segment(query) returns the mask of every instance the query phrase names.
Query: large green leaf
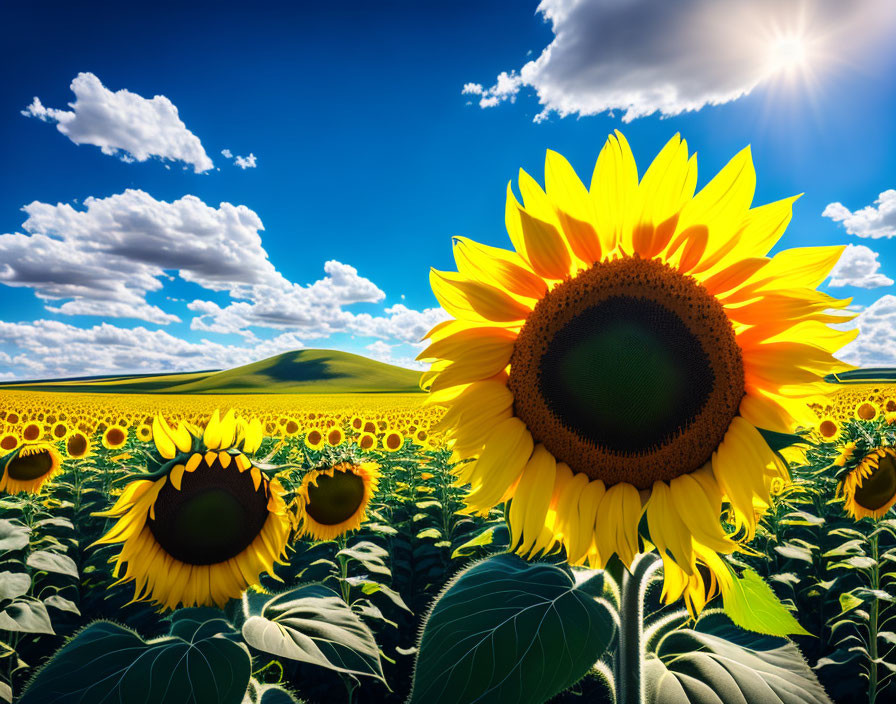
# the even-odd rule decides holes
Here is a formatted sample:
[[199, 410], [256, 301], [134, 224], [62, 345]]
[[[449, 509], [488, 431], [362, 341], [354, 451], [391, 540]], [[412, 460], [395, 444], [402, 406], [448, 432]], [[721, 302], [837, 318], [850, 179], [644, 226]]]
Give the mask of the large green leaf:
[[250, 676], [251, 660], [245, 647], [219, 635], [204, 638], [196, 637], [191, 642], [171, 636], [145, 641], [134, 632], [111, 622], [97, 622], [87, 627], [58, 651], [38, 673], [26, 689], [18, 704], [94, 702], [126, 702], [130, 704], [241, 704]]
[[49, 615], [44, 604], [36, 598], [21, 597], [8, 604], [0, 614], [0, 630], [29, 633], [37, 633], [54, 634]]
[[4, 571], [0, 573], [0, 600], [7, 599], [12, 599], [27, 593], [31, 585], [31, 578], [27, 573]]
[[0, 519], [0, 552], [22, 549], [29, 544], [30, 529], [14, 520]]
[[308, 584], [278, 595], [263, 604], [259, 612], [248, 615], [242, 627], [243, 638], [251, 646], [266, 653], [316, 665], [340, 672], [372, 677], [384, 681], [378, 646], [370, 630], [334, 591], [320, 584]]
[[78, 578], [78, 571], [76, 563], [68, 556], [47, 550], [42, 550], [31, 553], [28, 557], [26, 564], [33, 569], [44, 571], [51, 573], [58, 573]]
[[732, 570], [733, 588], [723, 595], [725, 613], [737, 626], [762, 634], [782, 637], [793, 634], [809, 635], [787, 608], [777, 597], [772, 590], [753, 569], [746, 568], [740, 578]]
[[786, 640], [739, 629], [720, 611], [707, 611], [692, 629], [679, 629], [670, 632], [660, 639], [656, 648], [646, 659], [644, 665], [644, 681], [647, 704], [753, 704], [831, 704], [831, 701], [794, 644]]
[[608, 647], [616, 628], [613, 614], [604, 602], [577, 588], [571, 574], [557, 566], [541, 563], [529, 563], [512, 554], [501, 554], [475, 564], [458, 575], [437, 600], [425, 623], [419, 648], [410, 703], [441, 704], [488, 701], [533, 704], [543, 702], [572, 685], [587, 673]]

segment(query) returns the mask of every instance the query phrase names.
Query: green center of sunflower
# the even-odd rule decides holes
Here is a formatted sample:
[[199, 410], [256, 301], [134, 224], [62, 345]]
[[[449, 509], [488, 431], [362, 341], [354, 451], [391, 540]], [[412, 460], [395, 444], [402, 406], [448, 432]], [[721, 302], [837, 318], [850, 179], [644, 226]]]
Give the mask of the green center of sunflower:
[[550, 409], [582, 437], [615, 452], [638, 452], [647, 447], [668, 442], [682, 427], [690, 424], [704, 405], [715, 381], [710, 362], [699, 341], [676, 314], [654, 301], [627, 297], [613, 297], [584, 310], [557, 331], [540, 360], [540, 391]]
[[225, 470], [216, 458], [211, 467], [203, 460], [193, 473], [184, 471], [180, 491], [169, 481], [161, 489], [154, 503], [155, 518], [148, 517], [147, 524], [157, 542], [168, 554], [184, 563], [195, 565], [214, 564], [224, 562], [240, 554], [258, 537], [268, 517], [266, 484], [263, 480], [256, 490], [250, 471], [240, 472], [234, 461]]
[[308, 501], [304, 511], [316, 522], [323, 525], [337, 525], [353, 517], [363, 502], [365, 489], [363, 478], [350, 471], [342, 470], [335, 470], [332, 477], [324, 473], [317, 477], [316, 482], [308, 485]]
[[657, 480], [668, 480], [702, 467], [723, 439], [745, 393], [742, 360], [733, 329], [721, 304], [693, 279], [658, 261], [627, 258], [599, 263], [556, 286], [539, 301], [515, 342], [508, 385], [514, 397], [514, 412], [557, 459], [609, 485], [624, 481], [646, 490]]
[[9, 462], [7, 469], [8, 475], [13, 479], [24, 481], [34, 480], [48, 473], [52, 468], [53, 464], [53, 460], [50, 454], [47, 450], [38, 450], [38, 451], [25, 454], [21, 452]]
[[888, 453], [879, 459], [878, 467], [868, 476], [864, 478], [861, 487], [856, 488], [854, 498], [859, 505], [870, 510], [876, 510], [881, 508], [889, 502], [896, 494], [896, 455]]

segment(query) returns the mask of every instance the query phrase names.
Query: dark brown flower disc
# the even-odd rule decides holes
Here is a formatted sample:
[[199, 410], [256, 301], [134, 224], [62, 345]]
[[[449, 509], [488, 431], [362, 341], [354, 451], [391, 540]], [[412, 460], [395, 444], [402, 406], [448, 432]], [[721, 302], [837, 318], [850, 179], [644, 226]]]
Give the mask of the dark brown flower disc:
[[658, 480], [669, 480], [702, 466], [722, 441], [745, 393], [742, 358], [731, 324], [721, 304], [695, 280], [660, 262], [634, 257], [601, 262], [558, 284], [538, 302], [515, 342], [508, 385], [514, 397], [514, 412], [559, 461], [609, 485], [624, 481], [644, 490]]
[[21, 449], [16, 457], [10, 460], [7, 466], [7, 472], [10, 478], [21, 481], [27, 481], [36, 479], [46, 474], [52, 469], [53, 460], [49, 450], [42, 449], [25, 455]]
[[882, 507], [890, 501], [896, 493], [896, 454], [887, 453], [879, 459], [878, 466], [870, 475], [864, 478], [861, 487], [856, 488], [854, 496], [856, 503], [869, 510], [876, 510]]
[[256, 490], [249, 470], [241, 473], [233, 461], [225, 470], [217, 459], [209, 467], [204, 458], [194, 472], [184, 472], [180, 491], [169, 481], [164, 485], [154, 503], [155, 518], [147, 517], [147, 524], [156, 540], [169, 555], [187, 564], [200, 565], [220, 563], [238, 555], [252, 543], [261, 531], [268, 516], [266, 484], [263, 480]]
[[308, 485], [308, 501], [305, 508], [306, 513], [317, 522], [323, 525], [336, 525], [351, 518], [359, 509], [363, 501], [365, 489], [363, 478], [350, 471], [336, 469], [332, 476], [324, 473], [317, 477], [316, 482]]

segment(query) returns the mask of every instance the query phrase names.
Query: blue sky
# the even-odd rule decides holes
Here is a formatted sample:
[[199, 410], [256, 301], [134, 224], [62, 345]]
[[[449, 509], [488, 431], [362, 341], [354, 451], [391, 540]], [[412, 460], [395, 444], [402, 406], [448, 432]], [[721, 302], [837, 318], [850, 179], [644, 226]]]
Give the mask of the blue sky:
[[743, 146], [751, 144], [757, 173], [756, 205], [804, 191], [781, 247], [849, 243], [848, 259], [824, 288], [838, 297], [854, 297], [862, 336], [847, 354], [857, 364], [896, 366], [896, 143], [893, 126], [896, 49], [885, 37], [896, 25], [890, 2], [735, 2], [721, 15], [709, 0], [678, 3], [673, 17], [661, 0], [547, 0], [538, 3], [343, 3], [338, 9], [292, 5], [262, 10], [224, 3], [162, 12], [154, 5], [127, 3], [88, 13], [70, 4], [22, 3], [8, 10], [0, 37], [6, 73], [0, 108], [0, 379], [228, 367], [303, 346], [342, 349], [409, 366], [420, 348], [415, 342], [442, 315], [428, 285], [428, 268], [453, 269], [450, 238], [460, 234], [492, 245], [509, 246], [503, 223], [505, 187], [521, 167], [541, 181], [546, 148], [566, 155], [586, 183], [607, 133], [623, 130], [642, 169], [676, 131], [698, 152], [701, 186]]

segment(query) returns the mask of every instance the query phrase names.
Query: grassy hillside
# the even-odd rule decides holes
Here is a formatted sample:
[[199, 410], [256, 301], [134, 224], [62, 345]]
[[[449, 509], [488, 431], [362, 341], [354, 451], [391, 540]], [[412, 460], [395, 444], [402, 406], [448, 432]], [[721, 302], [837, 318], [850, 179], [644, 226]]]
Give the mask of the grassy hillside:
[[108, 393], [261, 394], [308, 393], [411, 393], [420, 391], [418, 383], [421, 373], [344, 352], [329, 350], [301, 350], [283, 354], [229, 370], [170, 374], [113, 376], [28, 382], [9, 382], [0, 384], [0, 388], [46, 391]]

